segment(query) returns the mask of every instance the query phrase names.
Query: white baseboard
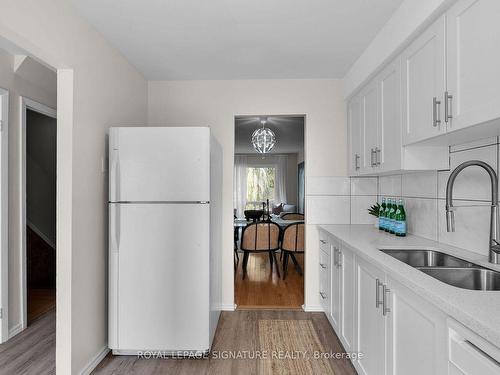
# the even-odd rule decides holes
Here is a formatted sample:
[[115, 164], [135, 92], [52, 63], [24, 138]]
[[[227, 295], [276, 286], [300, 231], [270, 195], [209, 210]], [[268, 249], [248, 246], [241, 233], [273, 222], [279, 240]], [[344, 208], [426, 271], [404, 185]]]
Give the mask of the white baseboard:
[[235, 311], [236, 309], [236, 304], [222, 304], [221, 306], [221, 310], [224, 311]]
[[101, 349], [87, 365], [81, 370], [79, 374], [82, 375], [88, 375], [92, 373], [92, 372], [106, 356], [110, 350], [109, 347], [106, 346]]
[[9, 339], [15, 336], [21, 332], [23, 331], [23, 327], [22, 323], [19, 323], [13, 327], [9, 329]]
[[52, 241], [31, 222], [29, 221], [26, 222], [27, 226], [32, 230], [41, 238], [53, 249], [57, 248], [56, 247], [54, 242]]
[[324, 310], [322, 306], [318, 305], [302, 305], [303, 310], [306, 312], [324, 312]]

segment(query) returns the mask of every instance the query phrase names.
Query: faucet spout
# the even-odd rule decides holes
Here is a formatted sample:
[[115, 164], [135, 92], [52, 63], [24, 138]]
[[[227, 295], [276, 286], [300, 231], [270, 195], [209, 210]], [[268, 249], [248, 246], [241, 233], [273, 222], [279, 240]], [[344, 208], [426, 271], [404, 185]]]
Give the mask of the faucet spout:
[[500, 237], [498, 202], [498, 178], [494, 169], [488, 164], [482, 161], [476, 160], [472, 160], [463, 163], [456, 167], [451, 173], [448, 180], [446, 190], [446, 210], [447, 232], [455, 232], [455, 227], [454, 212], [457, 208], [453, 206], [453, 189], [456, 178], [465, 168], [472, 166], [477, 166], [483, 168], [489, 174], [491, 183], [491, 204], [490, 227], [489, 250], [489, 262], [496, 264], [500, 264]]

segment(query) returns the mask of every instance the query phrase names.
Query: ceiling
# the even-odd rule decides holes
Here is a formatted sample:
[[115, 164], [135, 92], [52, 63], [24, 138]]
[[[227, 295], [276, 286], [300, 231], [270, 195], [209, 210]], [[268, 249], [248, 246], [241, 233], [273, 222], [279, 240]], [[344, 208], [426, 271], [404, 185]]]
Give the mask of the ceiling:
[[[267, 122], [265, 126], [275, 132], [277, 142], [271, 153], [278, 153], [282, 154], [289, 153], [299, 153], [303, 152], [304, 144], [304, 117], [282, 116], [273, 116], [261, 118], [267, 118]], [[252, 133], [258, 128], [262, 127], [260, 121], [261, 117], [238, 117], [235, 122], [235, 154], [254, 154], [258, 155], [251, 144]]]
[[224, 79], [271, 79], [342, 78], [403, 0], [181, 0], [70, 0], [79, 12], [149, 80]]

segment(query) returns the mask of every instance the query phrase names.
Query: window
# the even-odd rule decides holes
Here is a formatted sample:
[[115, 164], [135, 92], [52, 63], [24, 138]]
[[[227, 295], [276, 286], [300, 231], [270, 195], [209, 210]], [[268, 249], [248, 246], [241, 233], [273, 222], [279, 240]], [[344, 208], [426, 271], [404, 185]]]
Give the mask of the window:
[[262, 202], [265, 202], [268, 198], [271, 203], [275, 196], [275, 183], [276, 169], [273, 167], [249, 167], [247, 170], [247, 209], [262, 209]]

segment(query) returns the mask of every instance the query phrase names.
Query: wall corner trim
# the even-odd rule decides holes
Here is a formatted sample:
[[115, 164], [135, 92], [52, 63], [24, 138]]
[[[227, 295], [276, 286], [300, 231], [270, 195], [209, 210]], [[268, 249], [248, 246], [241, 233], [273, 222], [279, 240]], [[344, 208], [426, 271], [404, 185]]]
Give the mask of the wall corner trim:
[[81, 375], [90, 375], [92, 372], [106, 356], [109, 352], [110, 350], [108, 346], [105, 346], [101, 348], [101, 349], [89, 362], [79, 373]]

